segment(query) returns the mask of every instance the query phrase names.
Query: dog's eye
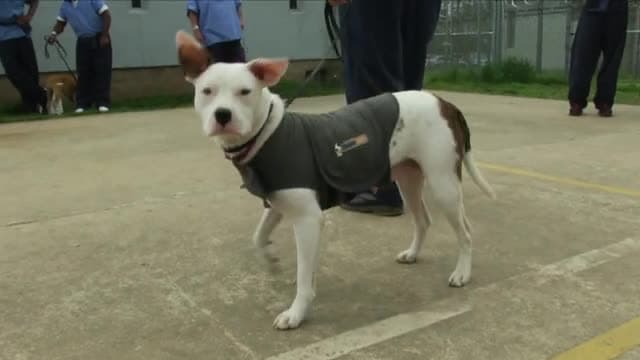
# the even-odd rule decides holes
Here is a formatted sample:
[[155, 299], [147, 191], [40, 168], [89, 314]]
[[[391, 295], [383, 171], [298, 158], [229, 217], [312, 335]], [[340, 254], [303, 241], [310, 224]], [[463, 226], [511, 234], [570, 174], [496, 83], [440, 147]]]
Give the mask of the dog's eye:
[[211, 88], [207, 87], [208, 88], [204, 88], [202, 91], [203, 94], [206, 95], [211, 95], [212, 92]]
[[246, 88], [245, 88], [241, 90], [240, 93], [242, 95], [247, 95], [251, 93], [251, 90]]

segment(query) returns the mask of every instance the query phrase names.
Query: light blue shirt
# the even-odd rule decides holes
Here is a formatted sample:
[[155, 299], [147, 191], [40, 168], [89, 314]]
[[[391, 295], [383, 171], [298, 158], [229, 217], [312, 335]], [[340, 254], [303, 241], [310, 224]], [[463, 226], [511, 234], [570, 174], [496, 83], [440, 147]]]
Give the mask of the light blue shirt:
[[199, 18], [199, 27], [205, 39], [206, 47], [216, 43], [241, 39], [242, 35], [242, 31], [238, 14], [238, 9], [241, 5], [241, 0], [187, 0], [187, 10], [197, 13]]
[[104, 12], [110, 10], [103, 0], [63, 0], [57, 20], [70, 24], [78, 38], [93, 37], [102, 32], [103, 28], [103, 20], [101, 16]]
[[24, 15], [25, 5], [25, 0], [0, 0], [0, 41], [8, 40], [28, 36], [15, 22], [16, 17]]

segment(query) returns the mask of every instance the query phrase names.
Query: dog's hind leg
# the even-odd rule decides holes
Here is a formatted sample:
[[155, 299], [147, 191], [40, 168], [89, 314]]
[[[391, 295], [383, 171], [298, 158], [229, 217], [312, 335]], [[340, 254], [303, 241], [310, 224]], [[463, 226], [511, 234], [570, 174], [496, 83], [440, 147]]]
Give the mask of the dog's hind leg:
[[275, 228], [282, 220], [282, 214], [271, 208], [266, 208], [263, 212], [263, 214], [253, 236], [253, 242], [257, 250], [259, 255], [269, 263], [277, 262], [277, 257], [274, 256], [269, 252], [268, 247], [271, 243], [270, 238], [269, 240], [271, 234]]
[[472, 252], [472, 240], [470, 232], [470, 225], [466, 217], [464, 210], [461, 185], [459, 180], [454, 172], [444, 173], [431, 175], [429, 181], [435, 199], [439, 204], [457, 236], [459, 251], [456, 267], [449, 279], [449, 285], [453, 287], [462, 287], [470, 280], [471, 274]]
[[397, 263], [408, 264], [415, 263], [426, 236], [427, 231], [432, 221], [429, 211], [422, 197], [424, 182], [424, 176], [421, 170], [417, 164], [413, 162], [406, 162], [395, 166], [393, 170], [393, 174], [407, 208], [413, 216], [414, 226], [414, 233], [412, 241], [409, 248], [399, 253], [396, 258]]

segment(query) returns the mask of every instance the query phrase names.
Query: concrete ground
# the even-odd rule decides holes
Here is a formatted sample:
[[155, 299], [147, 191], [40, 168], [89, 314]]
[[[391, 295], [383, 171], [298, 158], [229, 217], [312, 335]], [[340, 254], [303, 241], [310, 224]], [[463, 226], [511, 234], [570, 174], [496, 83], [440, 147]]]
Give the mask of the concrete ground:
[[[567, 118], [565, 102], [467, 94], [439, 93], [460, 106], [467, 115], [477, 160], [499, 196], [495, 202], [488, 199], [464, 176], [466, 210], [475, 228], [473, 281], [463, 289], [448, 288], [447, 279], [455, 264], [456, 242], [450, 227], [435, 208], [433, 225], [418, 263], [410, 267], [394, 263], [395, 254], [407, 246], [412, 232], [410, 217], [380, 218], [333, 209], [327, 213], [314, 312], [298, 331], [279, 332], [270, 327], [274, 317], [288, 306], [294, 293], [295, 248], [288, 222], [274, 232], [275, 247], [281, 258], [279, 272], [269, 273], [255, 258], [249, 239], [261, 212], [261, 203], [240, 188], [240, 178], [211, 141], [201, 136], [199, 123], [191, 109], [93, 116], [0, 126], [0, 359], [374, 359], [547, 359], [640, 317], [640, 107], [618, 106], [616, 117], [606, 120], [590, 114], [582, 118]], [[625, 329], [631, 340], [612, 335], [616, 355], [639, 359], [635, 334], [640, 340], [640, 325]], [[293, 108], [313, 112], [332, 109], [343, 103], [341, 96], [297, 100]]]

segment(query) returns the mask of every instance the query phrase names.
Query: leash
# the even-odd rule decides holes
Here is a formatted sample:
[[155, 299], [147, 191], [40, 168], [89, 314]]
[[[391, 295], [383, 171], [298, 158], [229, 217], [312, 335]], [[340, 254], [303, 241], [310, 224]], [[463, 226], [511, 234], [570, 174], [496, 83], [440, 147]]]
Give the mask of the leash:
[[[339, 60], [342, 61], [342, 58], [338, 48], [337, 41], [339, 37], [339, 26], [338, 26], [334, 15], [333, 8], [327, 1], [324, 8], [324, 17], [326, 29], [333, 49]], [[311, 73], [298, 88], [292, 97], [287, 99], [285, 102], [285, 109], [289, 107], [297, 98], [301, 96], [308, 85], [312, 81], [329, 57], [325, 55], [315, 67]]]
[[57, 39], [51, 44], [49, 44], [47, 35], [44, 37], [45, 43], [44, 50], [45, 56], [48, 60], [50, 57], [48, 46], [51, 45], [55, 48], [59, 56], [65, 65], [68, 71], [73, 77], [77, 81], [78, 80], [75, 74], [69, 65], [66, 59], [67, 55], [67, 51]]

